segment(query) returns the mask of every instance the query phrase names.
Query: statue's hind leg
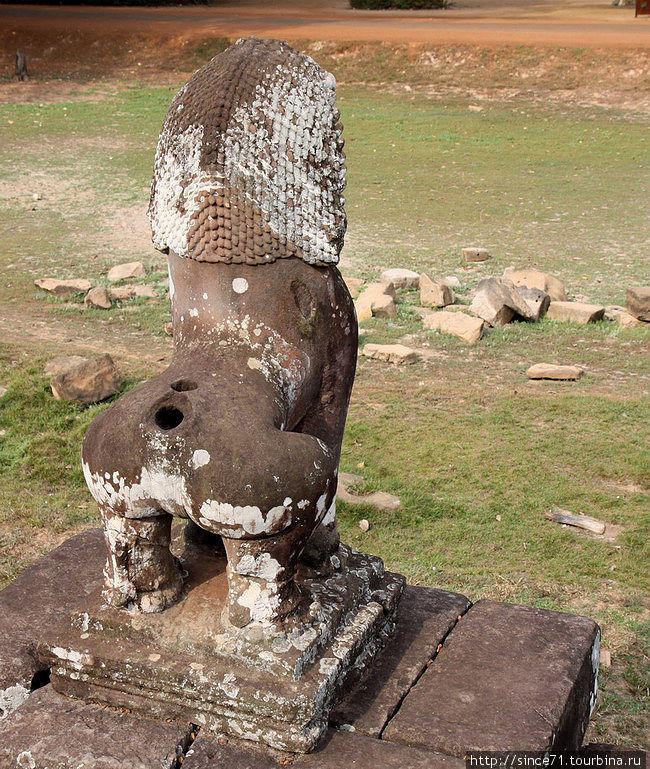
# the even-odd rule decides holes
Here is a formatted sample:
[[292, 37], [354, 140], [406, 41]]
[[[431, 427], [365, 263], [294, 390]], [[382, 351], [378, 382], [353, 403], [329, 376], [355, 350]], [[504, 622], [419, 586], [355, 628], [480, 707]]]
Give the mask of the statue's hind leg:
[[124, 517], [100, 505], [100, 510], [108, 552], [108, 557], [104, 574], [104, 598], [107, 604], [118, 608], [137, 609], [144, 612], [160, 612], [179, 599], [182, 588], [182, 576], [178, 562], [170, 551], [172, 516], [163, 512], [143, 518]]

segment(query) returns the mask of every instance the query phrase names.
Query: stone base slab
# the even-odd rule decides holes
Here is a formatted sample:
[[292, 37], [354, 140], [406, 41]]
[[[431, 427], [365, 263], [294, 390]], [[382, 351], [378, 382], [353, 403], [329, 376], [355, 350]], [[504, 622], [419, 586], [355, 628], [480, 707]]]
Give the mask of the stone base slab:
[[337, 557], [341, 567], [324, 578], [305, 568], [297, 580], [315, 608], [313, 622], [283, 632], [255, 625], [242, 630], [231, 626], [221, 616], [227, 587], [225, 558], [195, 552], [184, 564], [189, 571], [185, 598], [161, 614], [143, 614], [102, 607], [99, 593], [74, 613], [69, 628], [47, 636], [39, 646], [39, 656], [52, 667], [52, 685], [58, 692], [92, 702], [127, 708], [158, 718], [192, 722], [210, 730], [264, 743], [280, 749], [304, 753], [312, 749], [327, 727], [329, 712], [344, 686], [355, 683], [393, 631], [397, 605], [403, 589], [404, 577], [384, 571], [381, 560], [341, 545]]
[[[325, 769], [345, 766], [378, 769], [461, 769], [461, 757], [468, 749], [573, 749], [580, 745], [595, 696], [599, 630], [593, 621], [572, 615], [483, 600], [470, 607], [465, 597], [432, 588], [407, 587], [398, 608], [397, 631], [369, 669], [370, 675], [355, 687], [346, 685], [346, 696], [331, 714], [339, 729], [329, 729], [310, 755], [283, 753], [194, 726], [150, 720], [123, 707], [122, 712], [58, 695], [49, 685], [30, 694], [28, 682], [19, 709], [0, 718], [0, 768], [5, 769], [77, 769], [87, 766], [99, 769], [178, 769], [176, 756], [184, 750], [182, 769], [270, 769], [279, 765]], [[30, 661], [22, 674], [26, 683], [39, 665], [32, 650], [55, 627], [63, 628], [62, 617], [69, 616], [88, 587], [91, 593], [97, 588], [105, 556], [98, 531], [76, 536], [29, 569], [0, 594], [0, 618], [7, 618], [0, 640], [0, 676], [6, 668], [14, 675], [13, 659]], [[25, 603], [25, 623], [12, 620], [20, 615], [20, 603]], [[74, 574], [82, 575], [77, 585]]]

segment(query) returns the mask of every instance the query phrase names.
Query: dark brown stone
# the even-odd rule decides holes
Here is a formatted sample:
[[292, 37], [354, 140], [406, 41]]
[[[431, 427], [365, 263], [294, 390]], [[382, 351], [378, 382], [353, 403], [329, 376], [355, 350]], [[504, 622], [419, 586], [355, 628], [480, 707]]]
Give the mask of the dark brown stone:
[[465, 762], [452, 757], [389, 742], [354, 733], [329, 730], [324, 740], [312, 753], [305, 755], [295, 755], [261, 749], [249, 743], [220, 739], [202, 730], [189, 750], [182, 765], [184, 769], [275, 769], [281, 766], [298, 767], [302, 769], [464, 769]]
[[0, 767], [11, 769], [171, 769], [189, 742], [192, 726], [154, 722], [125, 713], [69, 699], [54, 692], [49, 685], [33, 693], [18, 710], [0, 722]]
[[400, 602], [395, 632], [362, 681], [331, 714], [330, 722], [335, 725], [353, 725], [356, 731], [372, 736], [378, 737], [386, 724], [398, 708], [402, 700], [434, 656], [439, 645], [470, 605], [469, 599], [462, 595], [432, 588], [407, 586]]
[[454, 628], [437, 657], [405, 699], [398, 713], [384, 731], [384, 739], [461, 756], [468, 750], [575, 750], [580, 745], [595, 696], [596, 676], [599, 654], [599, 628], [592, 620], [573, 615], [490, 601], [478, 601]]
[[[105, 557], [102, 533], [99, 529], [92, 529], [70, 539], [26, 570], [0, 593], [0, 710], [12, 710], [10, 699], [17, 705], [21, 696], [20, 687], [25, 697], [35, 674], [44, 669], [44, 665], [37, 660], [36, 644], [42, 633], [69, 622], [69, 614], [77, 602], [98, 587], [102, 578], [101, 570]], [[3, 704], [3, 693], [10, 689], [8, 701]]]

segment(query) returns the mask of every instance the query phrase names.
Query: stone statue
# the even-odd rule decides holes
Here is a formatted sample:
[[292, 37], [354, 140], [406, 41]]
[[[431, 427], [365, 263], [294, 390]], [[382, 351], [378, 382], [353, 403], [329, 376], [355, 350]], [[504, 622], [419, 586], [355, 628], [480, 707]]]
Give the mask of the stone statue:
[[181, 569], [169, 550], [172, 516], [181, 516], [223, 539], [228, 561], [228, 618], [239, 628], [253, 621], [274, 623], [300, 610], [301, 595], [292, 578], [303, 550], [312, 563], [323, 565], [339, 546], [335, 520], [335, 499], [341, 442], [356, 360], [357, 328], [352, 300], [336, 266], [345, 233], [343, 144], [333, 76], [281, 41], [243, 39], [198, 71], [174, 98], [158, 143], [149, 212], [155, 246], [168, 255], [175, 349], [173, 361], [163, 373], [125, 395], [91, 424], [82, 451], [86, 481], [100, 508], [108, 549], [105, 597], [112, 606], [157, 613], [177, 601], [182, 592]]

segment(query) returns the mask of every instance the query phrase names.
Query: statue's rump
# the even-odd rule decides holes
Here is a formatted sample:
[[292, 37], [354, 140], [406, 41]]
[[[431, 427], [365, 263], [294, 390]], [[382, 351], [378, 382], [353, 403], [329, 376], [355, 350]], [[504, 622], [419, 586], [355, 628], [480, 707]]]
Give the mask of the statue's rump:
[[197, 71], [175, 98], [168, 113], [157, 148], [149, 214], [156, 248], [200, 261], [255, 264], [271, 263], [279, 258], [295, 256], [315, 265], [337, 264], [346, 227], [343, 192], [345, 181], [342, 129], [335, 103], [335, 79], [314, 61], [281, 41], [250, 39], [241, 41]]

